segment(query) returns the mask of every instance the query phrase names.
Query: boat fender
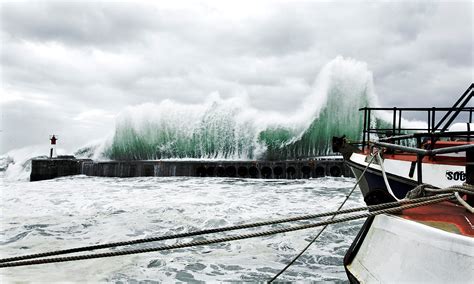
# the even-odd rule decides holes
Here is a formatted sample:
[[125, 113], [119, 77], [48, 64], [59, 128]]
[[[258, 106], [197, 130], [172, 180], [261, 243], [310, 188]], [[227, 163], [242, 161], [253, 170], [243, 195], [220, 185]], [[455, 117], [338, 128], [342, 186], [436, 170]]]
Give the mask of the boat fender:
[[387, 203], [391, 202], [395, 202], [396, 200], [391, 194], [384, 189], [374, 189], [369, 192], [368, 192], [364, 198], [365, 203], [370, 206], [371, 205], [375, 205]]

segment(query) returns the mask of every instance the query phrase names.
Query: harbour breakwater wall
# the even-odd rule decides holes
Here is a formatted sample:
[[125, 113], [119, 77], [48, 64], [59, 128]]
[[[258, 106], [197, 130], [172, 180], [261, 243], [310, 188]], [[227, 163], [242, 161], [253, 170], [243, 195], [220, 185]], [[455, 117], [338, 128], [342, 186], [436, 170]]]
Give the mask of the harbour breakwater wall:
[[86, 161], [92, 161], [88, 160], [76, 159], [71, 156], [64, 156], [66, 157], [50, 158], [48, 159], [44, 158], [32, 159], [31, 166], [30, 181], [37, 181], [56, 178], [59, 177], [81, 174], [82, 164]]
[[168, 160], [144, 161], [96, 161], [71, 158], [33, 159], [30, 181], [36, 181], [64, 176], [83, 174], [89, 176], [116, 177], [124, 177], [154, 176], [161, 177], [181, 176], [204, 177], [229, 177], [252, 178], [287, 179], [317, 178], [327, 176], [353, 176], [352, 172], [345, 164], [342, 158], [336, 157], [303, 160], [281, 161], [230, 161], [226, 160], [218, 161], [209, 160], [205, 161]]

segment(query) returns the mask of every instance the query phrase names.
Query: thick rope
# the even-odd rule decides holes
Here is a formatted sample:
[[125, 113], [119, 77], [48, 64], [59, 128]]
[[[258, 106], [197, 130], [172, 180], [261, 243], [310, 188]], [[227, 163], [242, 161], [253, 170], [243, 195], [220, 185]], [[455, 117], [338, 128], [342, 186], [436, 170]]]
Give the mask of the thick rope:
[[474, 208], [464, 200], [463, 200], [459, 194], [460, 192], [463, 193], [473, 195], [474, 193], [474, 186], [466, 183], [462, 184], [464, 185], [458, 185], [447, 187], [449, 188], [441, 189], [433, 188], [428, 186], [423, 188], [425, 191], [435, 193], [442, 193], [453, 192], [458, 202], [467, 209], [470, 213], [474, 213]]
[[458, 202], [466, 208], [470, 213], [474, 213], [474, 208], [467, 203], [467, 202], [462, 199], [458, 192], [455, 192], [454, 194]]
[[377, 158], [382, 171], [382, 175], [387, 189], [394, 199], [398, 201], [401, 200], [395, 196], [397, 195], [394, 194], [392, 189], [389, 183], [386, 172], [384, 166], [384, 162], [380, 154], [380, 152], [379, 151], [376, 155]]
[[331, 224], [345, 222], [373, 216], [384, 213], [394, 213], [403, 210], [422, 206], [437, 203], [451, 199], [454, 196], [444, 196], [438, 198], [411, 204], [403, 205], [398, 207], [383, 209], [357, 215], [349, 216], [342, 218], [322, 221], [311, 224], [302, 225], [293, 227], [276, 229], [263, 232], [252, 233], [215, 239], [191, 242], [187, 243], [164, 246], [111, 252], [72, 256], [65, 257], [36, 259], [23, 261], [0, 263], [0, 268], [33, 265], [73, 261], [84, 260], [135, 254], [160, 251], [212, 244], [247, 239], [251, 238], [268, 236], [283, 233], [290, 232], [323, 226], [327, 224]]
[[426, 191], [436, 193], [449, 193], [456, 192], [468, 194], [474, 194], [474, 190], [472, 190], [468, 187], [463, 185], [461, 186], [455, 185], [457, 186], [451, 186], [447, 188], [441, 189], [428, 186], [423, 189]]
[[464, 184], [460, 185], [456, 185], [441, 189], [428, 184], [421, 184], [416, 187], [406, 194], [406, 198], [412, 198], [421, 197], [438, 194], [443, 193], [453, 193], [457, 201], [463, 206], [471, 213], [474, 213], [474, 208], [469, 204], [461, 197], [459, 193], [463, 193], [469, 195], [474, 195], [474, 186], [465, 182]]
[[369, 206], [359, 207], [336, 211], [314, 214], [312, 214], [270, 221], [265, 221], [239, 225], [209, 229], [200, 231], [183, 233], [165, 236], [146, 238], [117, 242], [74, 248], [27, 255], [8, 258], [0, 259], [0, 263], [10, 262], [36, 258], [40, 258], [58, 255], [68, 254], [116, 247], [133, 245], [137, 244], [161, 241], [179, 238], [191, 237], [215, 233], [259, 227], [295, 221], [299, 221], [331, 216], [336, 215], [351, 213], [368, 210], [372, 211], [399, 206], [401, 204], [406, 204], [413, 203], [449, 196], [451, 194], [445, 194], [443, 195], [426, 197], [414, 199], [409, 199], [398, 202], [393, 202]]
[[[302, 249], [300, 253], [296, 256], [282, 269], [271, 279], [267, 283], [271, 283], [274, 281], [282, 274], [292, 265], [293, 265], [296, 260], [304, 254], [307, 250], [319, 237], [329, 225], [330, 224], [328, 224], [323, 227], [313, 239]], [[357, 180], [355, 184], [351, 190], [346, 196], [344, 200], [337, 209], [336, 212], [339, 212], [345, 204], [352, 194], [357, 187], [361, 180], [363, 178], [366, 171], [375, 158], [373, 155], [368, 164], [363, 171]], [[335, 218], [336, 214], [335, 214], [329, 219], [332, 220]]]

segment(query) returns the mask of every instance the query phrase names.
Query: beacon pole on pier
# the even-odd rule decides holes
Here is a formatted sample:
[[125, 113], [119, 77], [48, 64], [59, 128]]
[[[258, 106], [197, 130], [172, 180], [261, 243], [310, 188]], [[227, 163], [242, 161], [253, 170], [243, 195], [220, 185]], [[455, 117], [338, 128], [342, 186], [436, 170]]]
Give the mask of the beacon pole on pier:
[[56, 157], [56, 141], [59, 140], [55, 137], [54, 133], [50, 138], [51, 143], [50, 154], [50, 158]]

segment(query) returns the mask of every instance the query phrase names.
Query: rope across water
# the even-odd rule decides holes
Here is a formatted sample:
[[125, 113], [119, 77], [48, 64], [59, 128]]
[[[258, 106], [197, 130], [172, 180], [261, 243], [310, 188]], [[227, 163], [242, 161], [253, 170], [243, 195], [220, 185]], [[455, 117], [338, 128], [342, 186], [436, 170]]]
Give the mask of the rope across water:
[[[365, 210], [369, 210], [370, 212], [360, 214], [331, 220], [327, 220], [309, 224], [277, 229], [266, 231], [219, 238], [158, 247], [126, 250], [64, 257], [31, 259], [46, 256], [57, 255], [59, 252], [52, 252], [13, 258], [1, 259], [0, 268], [63, 262], [110, 257], [135, 254], [160, 251], [213, 244], [266, 236], [324, 226], [324, 225], [350, 221], [377, 215], [384, 213], [395, 213], [403, 210], [417, 207], [442, 202], [454, 198], [452, 194], [439, 196], [424, 197], [406, 202], [407, 204], [395, 207], [393, 203], [389, 204], [382, 204], [373, 206], [343, 210], [339, 211], [313, 215], [321, 215], [325, 216], [337, 214], [343, 214], [342, 211], [347, 213]], [[175, 238], [180, 235], [184, 237], [190, 236], [192, 233], [154, 238], [150, 238], [154, 240], [161, 240]], [[256, 227], [257, 222], [252, 224], [242, 225], [239, 227]], [[110, 244], [91, 246], [92, 247], [110, 247]], [[223, 232], [222, 228], [220, 229], [213, 229], [210, 231], [219, 232]], [[266, 225], [274, 224], [274, 222], [259, 222]], [[136, 240], [131, 243], [142, 243], [146, 241]], [[83, 248], [76, 248], [75, 251], [82, 251]], [[17, 261], [21, 259], [30, 259], [32, 260]], [[194, 233], [205, 234], [202, 231]], [[119, 242], [122, 244], [131, 242]], [[287, 220], [296, 218], [288, 218]], [[379, 209], [385, 207], [385, 209]]]
[[87, 251], [125, 246], [146, 243], [168, 240], [173, 239], [191, 237], [215, 233], [245, 229], [271, 225], [285, 223], [295, 221], [299, 221], [331, 216], [336, 215], [351, 213], [368, 210], [371, 211], [394, 207], [405, 204], [415, 203], [421, 201], [429, 200], [445, 196], [450, 196], [449, 194], [445, 194], [434, 197], [433, 196], [425, 198], [407, 200], [403, 200], [399, 202], [394, 202], [376, 205], [345, 209], [336, 211], [313, 214], [306, 215], [268, 221], [257, 222], [218, 228], [204, 230], [157, 237], [145, 238], [126, 241], [116, 242], [68, 249], [21, 256], [8, 258], [0, 259], [0, 263], [24, 260], [29, 259], [46, 257], [58, 255], [69, 254]]
[[[274, 281], [282, 274], [292, 265], [296, 262], [296, 260], [304, 254], [307, 250], [319, 237], [329, 225], [330, 224], [326, 224], [318, 233], [292, 260], [271, 279], [267, 283], [271, 283]], [[373, 155], [368, 164], [363, 171], [359, 177], [351, 190], [344, 200], [340, 205], [336, 211], [337, 212], [339, 212], [348, 200], [361, 181], [365, 173], [375, 158]], [[336, 214], [335, 214], [329, 219], [332, 220], [336, 217]]]

